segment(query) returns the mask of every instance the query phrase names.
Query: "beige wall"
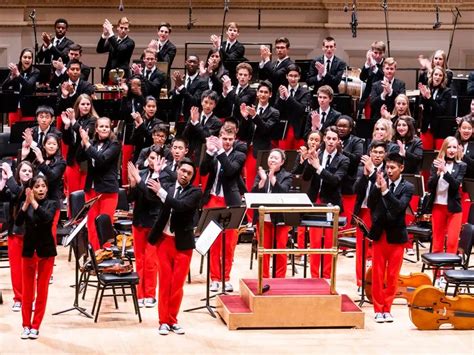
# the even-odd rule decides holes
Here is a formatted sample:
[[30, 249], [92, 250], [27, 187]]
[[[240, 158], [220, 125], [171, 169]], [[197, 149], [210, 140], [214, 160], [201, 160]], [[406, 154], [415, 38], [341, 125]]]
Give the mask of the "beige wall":
[[[386, 41], [383, 11], [375, 5], [373, 10], [358, 11], [359, 28], [357, 38], [352, 38], [349, 25], [350, 19], [350, 11], [346, 13], [338, 5], [332, 9], [262, 9], [262, 29], [257, 31], [257, 9], [233, 9], [231, 0], [231, 8], [226, 21], [237, 21], [241, 26], [240, 41], [245, 42], [272, 42], [276, 36], [285, 35], [291, 40], [291, 56], [295, 59], [309, 59], [321, 53], [321, 40], [328, 35], [335, 37], [337, 42], [337, 54], [353, 66], [361, 66], [367, 49], [371, 42], [377, 39]], [[95, 47], [101, 32], [101, 24], [106, 17], [114, 22], [122, 15], [128, 16], [132, 23], [130, 36], [136, 41], [136, 48], [134, 57], [138, 57], [149, 41], [155, 35], [157, 23], [167, 20], [174, 26], [171, 40], [178, 46], [178, 55], [175, 61], [175, 66], [180, 66], [184, 59], [184, 46], [186, 42], [207, 41], [211, 33], [221, 33], [222, 8], [209, 9], [195, 8], [192, 15], [197, 21], [194, 28], [189, 32], [185, 27], [189, 17], [187, 8], [173, 9], [139, 8], [126, 7], [125, 12], [119, 12], [115, 6], [110, 8], [48, 8], [38, 7], [37, 12], [39, 43], [42, 30], [52, 32], [54, 20], [58, 17], [66, 17], [70, 23], [68, 37], [84, 47], [83, 61], [89, 65], [100, 66], [105, 64], [106, 55], [95, 54]], [[422, 54], [429, 56], [436, 48], [448, 50], [452, 26], [452, 14], [447, 11], [441, 12], [442, 28], [436, 31], [431, 28], [435, 18], [434, 11], [389, 11], [391, 50], [392, 56], [396, 57], [400, 67], [417, 67], [417, 55]], [[4, 7], [0, 6], [0, 66], [6, 66], [9, 61], [17, 62], [20, 50], [24, 47], [33, 45], [33, 36], [28, 16], [31, 7]], [[461, 7], [462, 15], [454, 40], [450, 60], [450, 68], [474, 68], [474, 11], [464, 11]], [[246, 56], [252, 60], [258, 59], [257, 47], [248, 46]], [[203, 56], [207, 52], [206, 45], [193, 49]], [[410, 85], [414, 76], [406, 75], [405, 79]]]

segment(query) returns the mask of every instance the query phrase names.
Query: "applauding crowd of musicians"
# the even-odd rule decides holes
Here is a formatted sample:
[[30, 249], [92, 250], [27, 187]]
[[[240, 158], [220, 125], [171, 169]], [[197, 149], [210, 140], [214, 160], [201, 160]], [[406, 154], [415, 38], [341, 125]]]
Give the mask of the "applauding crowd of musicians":
[[[130, 64], [136, 43], [128, 36], [130, 22], [123, 16], [115, 26], [106, 19], [97, 47], [97, 53], [109, 53], [102, 81], [109, 84], [113, 72], [121, 72], [120, 117], [99, 117], [94, 107], [94, 86], [88, 82], [90, 68], [80, 61], [82, 47], [65, 37], [69, 25], [64, 18], [55, 22], [55, 37], [43, 32], [43, 44], [38, 53], [40, 61], [52, 64], [51, 89], [57, 91], [56, 107], [40, 106], [36, 111], [37, 126], [24, 130], [21, 152], [12, 171], [12, 164], [5, 162], [1, 165], [0, 200], [9, 203], [8, 244], [14, 300], [13, 310], [23, 312], [23, 338], [38, 338], [56, 253], [56, 228], [63, 198], [76, 190], [85, 190], [86, 200], [102, 195], [90, 211], [87, 225], [89, 242], [95, 250], [101, 247], [94, 221], [100, 213], [114, 217], [120, 185], [126, 186], [133, 206], [133, 230], [137, 271], [139, 275], [138, 295], [140, 307], [154, 307], [158, 302], [160, 334], [185, 334], [177, 319], [194, 246], [194, 229], [201, 208], [242, 205], [243, 193], [285, 193], [290, 191], [297, 176], [308, 182], [307, 194], [313, 203], [338, 206], [350, 222], [352, 214], [359, 216], [369, 227], [372, 246], [357, 231], [356, 270], [357, 286], [362, 284], [362, 244], [366, 243], [365, 258], [372, 260], [375, 321], [393, 322], [390, 311], [405, 250], [412, 248], [406, 228], [406, 208], [413, 204], [414, 186], [403, 178], [403, 174], [425, 174], [432, 204], [433, 252], [455, 252], [462, 222], [466, 220], [469, 207], [467, 194], [461, 190], [463, 179], [474, 178], [474, 149], [472, 142], [474, 98], [469, 115], [459, 118], [456, 137], [446, 137], [441, 120], [450, 114], [452, 72], [448, 69], [444, 51], [436, 50], [431, 61], [420, 57], [423, 69], [418, 86], [422, 116], [416, 119], [411, 116], [405, 83], [396, 77], [397, 63], [394, 58], [385, 58], [385, 45], [380, 40], [372, 43], [359, 77], [366, 83], [358, 109], [375, 122], [372, 137], [367, 139], [355, 136], [356, 120], [335, 110], [332, 105], [347, 64], [335, 56], [336, 42], [332, 37], [324, 38], [322, 45], [323, 54], [312, 61], [306, 77], [289, 56], [290, 42], [286, 37], [276, 38], [274, 60], [268, 46], [260, 47], [259, 83], [252, 83], [253, 69], [244, 56], [246, 48], [238, 41], [239, 29], [236, 23], [228, 24], [226, 41], [215, 35], [210, 36], [212, 47], [205, 62], [192, 53], [185, 60], [185, 73], [170, 70], [177, 49], [170, 41], [171, 25], [163, 22], [158, 28], [158, 39], [153, 39], [141, 56], [141, 63]], [[10, 115], [10, 125], [21, 120], [25, 97], [35, 91], [39, 71], [33, 67], [33, 50], [24, 48], [18, 64], [10, 64], [10, 74], [1, 87], [20, 91], [19, 111]], [[225, 255], [221, 255], [222, 236], [212, 246], [210, 263], [211, 291], [234, 291], [230, 278], [238, 231], [230, 231], [225, 238]], [[277, 249], [287, 246], [289, 227], [283, 225], [282, 215], [273, 214], [265, 217], [265, 247], [271, 247], [275, 235]], [[328, 256], [311, 255], [311, 277], [331, 278], [331, 264]], [[326, 230], [309, 228], [309, 246], [331, 248], [332, 239]], [[168, 88], [172, 110], [171, 119], [158, 116], [162, 88]], [[422, 171], [423, 150], [440, 150], [429, 171]], [[285, 277], [287, 266], [286, 255], [277, 255], [275, 277]], [[305, 248], [305, 228], [298, 228], [297, 245]], [[269, 257], [264, 255], [264, 277], [270, 277]], [[168, 62], [168, 72], [160, 72], [156, 62]], [[255, 224], [258, 217], [249, 211], [246, 222]], [[256, 162], [262, 151], [269, 151], [267, 161]], [[288, 151], [297, 151], [296, 160], [290, 161]], [[32, 299], [36, 309], [32, 318]]]

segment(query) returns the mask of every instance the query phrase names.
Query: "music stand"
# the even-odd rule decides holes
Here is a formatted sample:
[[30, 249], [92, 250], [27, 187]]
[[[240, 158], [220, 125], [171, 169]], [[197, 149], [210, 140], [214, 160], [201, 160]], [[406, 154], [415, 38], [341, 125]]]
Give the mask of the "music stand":
[[37, 125], [37, 121], [18, 121], [11, 126], [9, 142], [11, 144], [21, 144], [23, 141], [23, 132], [28, 128], [32, 128]]
[[35, 64], [34, 67], [38, 69], [40, 73], [37, 82], [43, 84], [49, 83], [51, 81], [52, 71], [52, 65], [50, 64]]
[[[6, 123], [6, 118], [8, 113], [16, 112], [18, 109], [18, 104], [20, 96], [18, 92], [6, 91], [0, 92], [0, 115], [1, 119], [0, 126], [0, 132], [4, 133], [3, 132], [3, 127], [5, 121]], [[10, 72], [8, 69], [8, 74]], [[0, 74], [1, 76], [1, 71]]]
[[63, 244], [66, 248], [70, 243], [74, 243], [72, 245], [75, 257], [75, 295], [74, 302], [72, 307], [52, 314], [57, 315], [69, 312], [69, 311], [76, 310], [88, 318], [94, 318], [86, 310], [85, 308], [79, 306], [79, 295], [80, 291], [79, 274], [80, 265], [79, 264], [79, 260], [83, 255], [87, 253], [87, 247], [88, 239], [84, 229], [83, 229], [87, 222], [87, 215], [92, 206], [100, 199], [101, 195], [98, 195], [85, 203], [81, 209], [72, 219], [65, 223], [65, 227], [72, 225], [77, 225], [74, 229], [64, 241]]
[[438, 151], [432, 150], [424, 150], [423, 152], [421, 168], [422, 171], [430, 171], [433, 162], [436, 158], [438, 154]]
[[120, 116], [120, 100], [112, 99], [96, 99], [98, 100], [94, 100], [94, 107], [100, 118], [101, 117], [108, 117], [112, 119], [113, 120], [118, 120], [123, 118], [121, 117]]
[[288, 120], [280, 120], [275, 126], [271, 135], [271, 139], [274, 140], [284, 140], [286, 136], [288, 125]]
[[365, 302], [372, 303], [366, 299], [365, 295], [366, 279], [366, 239], [369, 235], [369, 230], [367, 226], [361, 218], [354, 214], [352, 214], [353, 220], [356, 225], [362, 232], [362, 274], [362, 284], [361, 297], [359, 301], [359, 306], [360, 308]]
[[209, 299], [222, 294], [226, 294], [225, 289], [225, 252], [226, 230], [239, 228], [246, 212], [246, 208], [241, 206], [236, 207], [227, 207], [205, 208], [202, 213], [196, 229], [196, 234], [204, 234], [211, 222], [219, 226], [222, 231], [222, 261], [221, 265], [222, 277], [222, 291], [219, 293], [212, 296], [209, 295], [210, 279], [210, 247], [214, 242], [218, 235], [214, 239], [207, 247], [198, 251], [203, 255], [207, 252], [206, 298], [205, 298], [200, 301], [206, 301], [206, 305], [186, 310], [184, 312], [189, 312], [200, 309], [206, 308], [215, 319], [215, 315], [209, 303]]
[[365, 139], [366, 141], [372, 138], [374, 126], [375, 126], [376, 120], [368, 119], [360, 119], [355, 122], [354, 134], [359, 137]]
[[22, 115], [26, 117], [35, 117], [37, 108], [43, 105], [51, 107], [56, 110], [57, 102], [57, 95], [54, 91], [53, 93], [41, 95], [30, 95], [22, 97], [21, 105]]

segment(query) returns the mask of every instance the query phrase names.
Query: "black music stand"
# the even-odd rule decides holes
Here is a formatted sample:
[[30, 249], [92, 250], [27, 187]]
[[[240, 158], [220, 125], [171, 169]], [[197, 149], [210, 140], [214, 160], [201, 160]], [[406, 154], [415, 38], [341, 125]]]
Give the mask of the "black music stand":
[[75, 257], [75, 295], [74, 302], [72, 307], [52, 314], [57, 315], [69, 312], [70, 311], [76, 310], [88, 318], [94, 318], [86, 310], [85, 308], [79, 306], [79, 295], [80, 291], [79, 274], [80, 265], [79, 264], [79, 259], [87, 253], [87, 248], [88, 240], [87, 235], [83, 229], [87, 222], [87, 215], [92, 206], [100, 199], [101, 195], [99, 195], [86, 202], [79, 212], [70, 220], [63, 225], [66, 227], [73, 225], [77, 226], [74, 229], [64, 241], [63, 244], [66, 247], [72, 243], [72, 245]]
[[369, 229], [361, 218], [356, 215], [352, 214], [353, 220], [356, 225], [362, 232], [363, 237], [362, 240], [362, 282], [361, 297], [359, 301], [359, 306], [360, 308], [365, 302], [372, 303], [366, 299], [365, 295], [366, 279], [366, 239], [369, 235]]
[[32, 128], [37, 125], [37, 121], [18, 121], [11, 126], [9, 143], [12, 144], [21, 144], [23, 141], [23, 132], [28, 128]]
[[43, 105], [51, 107], [55, 110], [57, 105], [57, 93], [53, 92], [52, 93], [41, 95], [30, 95], [22, 97], [21, 105], [22, 115], [26, 117], [35, 117], [37, 108]]
[[[16, 112], [18, 108], [18, 103], [20, 98], [20, 94], [16, 92], [8, 91], [4, 91], [0, 93], [0, 115], [1, 119], [0, 124], [0, 132], [4, 133], [3, 132], [3, 126], [6, 121], [6, 117], [8, 113]], [[8, 69], [8, 74], [10, 72]]]
[[438, 154], [438, 151], [432, 150], [424, 150], [423, 152], [421, 168], [422, 171], [430, 171], [433, 162], [436, 158]]
[[216, 237], [207, 250], [202, 250], [203, 253], [207, 252], [207, 264], [206, 287], [206, 298], [200, 300], [202, 301], [206, 300], [206, 305], [185, 310], [184, 312], [189, 312], [200, 309], [206, 308], [214, 319], [215, 315], [209, 303], [210, 299], [222, 294], [227, 294], [225, 291], [225, 252], [226, 230], [239, 228], [246, 212], [246, 207], [236, 206], [238, 207], [227, 207], [205, 208], [202, 213], [196, 229], [196, 234], [201, 234], [208, 226], [212, 221], [219, 226], [222, 231], [222, 261], [221, 265], [222, 277], [222, 291], [212, 296], [209, 295], [210, 279], [210, 248], [217, 237]]

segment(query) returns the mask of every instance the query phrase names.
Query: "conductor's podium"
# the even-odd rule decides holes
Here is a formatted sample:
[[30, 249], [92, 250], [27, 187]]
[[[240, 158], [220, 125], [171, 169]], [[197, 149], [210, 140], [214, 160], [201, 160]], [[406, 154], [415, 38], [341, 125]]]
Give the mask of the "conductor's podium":
[[240, 279], [240, 295], [221, 295], [217, 297], [216, 310], [230, 330], [246, 328], [298, 328], [321, 327], [335, 327], [364, 328], [364, 313], [347, 295], [331, 294], [329, 284], [325, 279], [264, 279], [262, 283], [270, 286], [269, 291], [261, 295], [257, 295], [257, 279]]

